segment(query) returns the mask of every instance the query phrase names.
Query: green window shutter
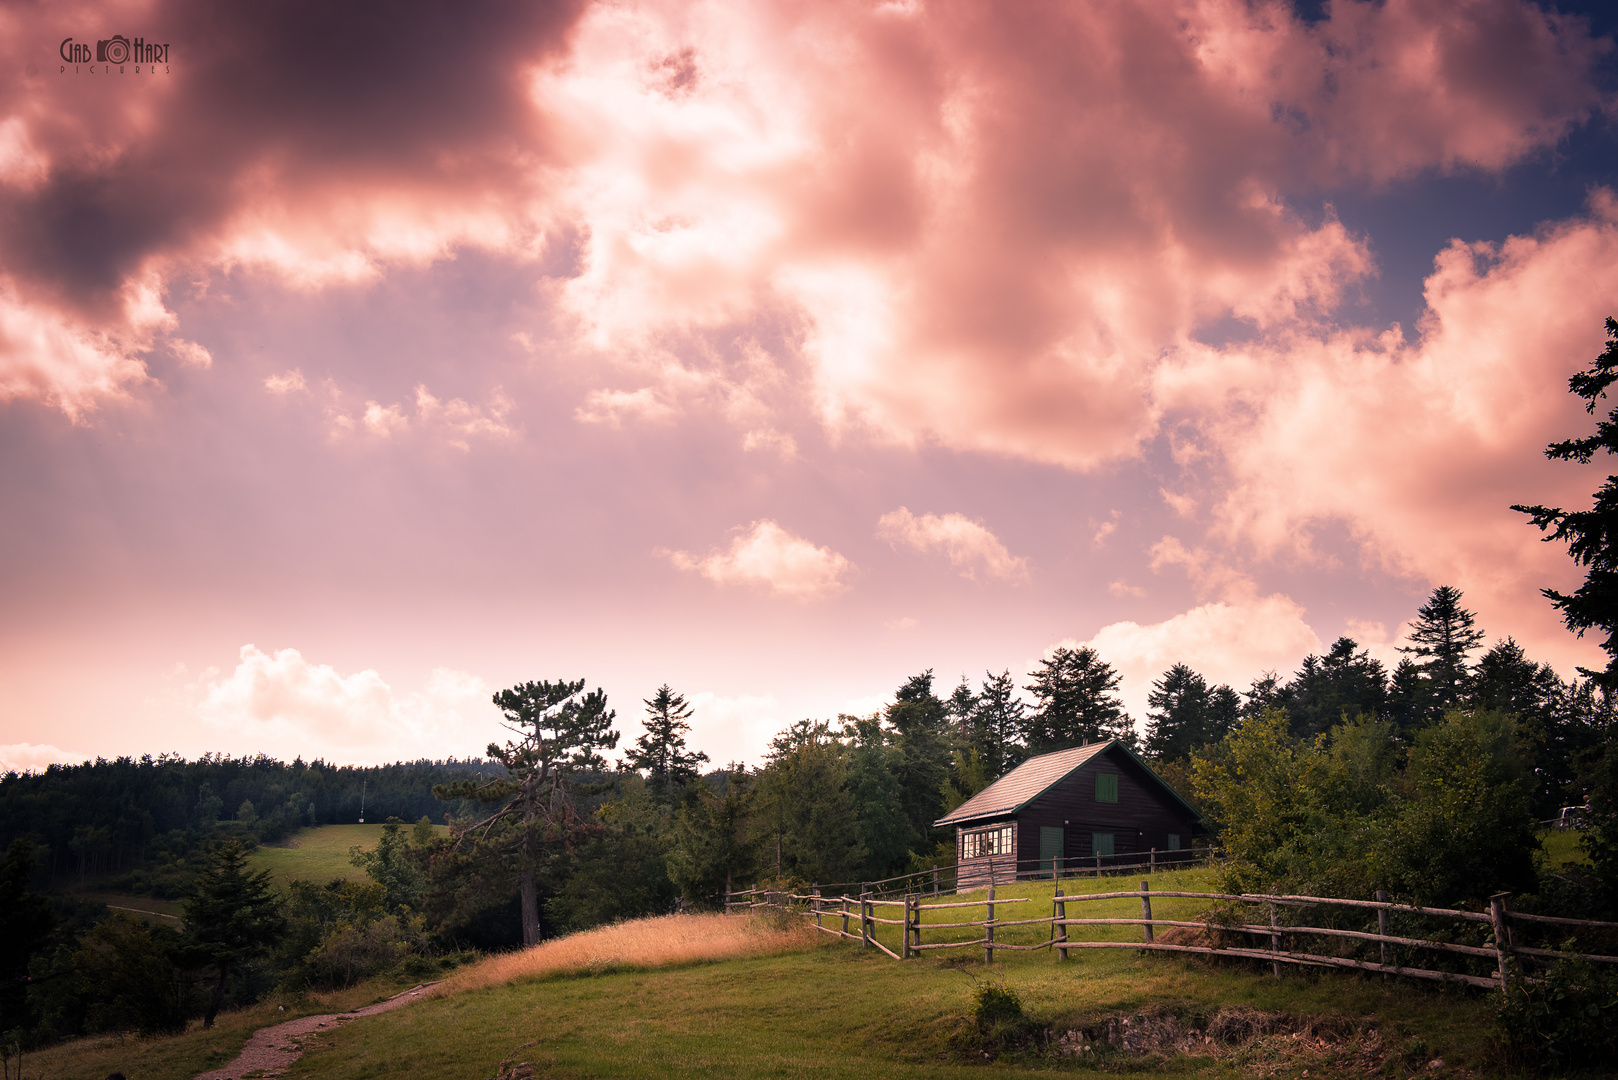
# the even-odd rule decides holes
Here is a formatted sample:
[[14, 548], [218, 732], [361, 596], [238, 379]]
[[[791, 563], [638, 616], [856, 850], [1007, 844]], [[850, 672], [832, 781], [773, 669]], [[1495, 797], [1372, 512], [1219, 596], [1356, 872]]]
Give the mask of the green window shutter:
[[1092, 833], [1092, 856], [1111, 856], [1115, 854], [1114, 833]]
[[1181, 835], [1176, 833], [1169, 833], [1167, 836], [1167, 846], [1168, 850], [1173, 851], [1181, 850]]
[[1095, 798], [1097, 802], [1108, 803], [1118, 803], [1118, 775], [1111, 773], [1096, 773]]

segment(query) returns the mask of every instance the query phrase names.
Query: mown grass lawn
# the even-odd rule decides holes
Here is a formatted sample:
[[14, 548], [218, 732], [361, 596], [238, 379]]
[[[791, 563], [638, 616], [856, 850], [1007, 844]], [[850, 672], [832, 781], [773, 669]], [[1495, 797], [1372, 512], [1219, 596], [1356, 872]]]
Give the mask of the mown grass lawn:
[[1272, 1012], [1346, 1017], [1376, 1027], [1393, 1075], [1451, 1075], [1488, 1066], [1492, 999], [1484, 993], [1450, 991], [1340, 975], [1283, 977], [1125, 951], [1085, 955], [1061, 965], [1042, 954], [1013, 958], [992, 970], [931, 958], [900, 963], [852, 944], [828, 942], [785, 956], [660, 970], [552, 978], [442, 998], [354, 1023], [320, 1039], [295, 1070], [317, 1080], [415, 1075], [470, 1080], [495, 1076], [502, 1060], [531, 1062], [541, 1077], [770, 1078], [968, 1077], [1073, 1070], [1216, 1077], [1252, 1075], [1365, 1075], [1365, 1065], [1333, 1062], [1334, 1051], [1275, 1039], [1237, 1056], [1145, 1056], [1105, 1053], [1084, 1060], [1031, 1049], [987, 1058], [972, 1044], [970, 1014], [975, 979], [1004, 977], [1034, 1019], [1060, 1032], [1147, 1010], [1203, 1018], [1222, 1007], [1241, 1006]]
[[[364, 872], [350, 863], [350, 849], [357, 846], [363, 849], [374, 848], [380, 839], [384, 826], [380, 824], [321, 825], [300, 830], [282, 844], [259, 846], [249, 857], [250, 867], [255, 871], [268, 870], [277, 886], [283, 888], [290, 880], [301, 879], [323, 883], [334, 878], [364, 880]], [[435, 831], [447, 834], [448, 826], [436, 825]]]
[[[936, 952], [904, 963], [828, 936], [786, 955], [643, 971], [607, 969], [593, 974], [552, 976], [440, 998], [351, 1025], [321, 1038], [296, 1071], [317, 1080], [417, 1075], [474, 1080], [495, 1076], [502, 1061], [530, 1061], [540, 1077], [777, 1078], [955, 1077], [1093, 1070], [1193, 1077], [1366, 1075], [1373, 1067], [1398, 1076], [1440, 1076], [1492, 1070], [1493, 996], [1487, 993], [1336, 973], [1290, 972], [1278, 980], [1260, 968], [1125, 950], [1084, 951], [1062, 964], [1049, 952], [1002, 952], [988, 969], [978, 948]], [[1305, 1018], [1339, 1018], [1338, 1027], [1376, 1033], [1349, 1046], [1318, 1044], [1283, 1033], [1237, 1048], [1211, 1048], [1207, 1054], [1098, 1052], [1082, 1057], [1035, 1045], [983, 1048], [970, 1018], [977, 982], [1003, 980], [1020, 998], [1037, 1027], [1056, 1036], [1129, 1016], [1175, 1017], [1192, 1028], [1222, 1009], [1248, 1009]], [[996, 899], [1026, 896], [1033, 902], [1001, 907], [1035, 917], [1049, 913], [1050, 882], [1001, 887]], [[1152, 876], [1154, 891], [1213, 891], [1207, 870]], [[1086, 917], [1139, 915], [1138, 898], [1086, 903]], [[1129, 878], [1065, 880], [1064, 891], [1120, 891], [1135, 886]], [[1154, 900], [1154, 916], [1187, 917], [1207, 907], [1203, 900]], [[1093, 939], [1138, 940], [1139, 927], [1086, 927]], [[1001, 930], [1001, 940], [1042, 941], [1049, 929]], [[966, 921], [957, 911], [928, 913], [929, 921]], [[881, 932], [896, 949], [900, 931], [891, 926]], [[976, 931], [934, 931], [927, 940]]]

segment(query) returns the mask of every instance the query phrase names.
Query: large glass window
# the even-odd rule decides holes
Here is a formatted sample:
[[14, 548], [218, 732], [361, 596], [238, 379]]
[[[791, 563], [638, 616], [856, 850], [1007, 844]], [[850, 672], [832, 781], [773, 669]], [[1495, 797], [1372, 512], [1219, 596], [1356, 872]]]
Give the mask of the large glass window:
[[1095, 798], [1097, 802], [1106, 803], [1118, 803], [1118, 775], [1111, 773], [1097, 773], [1095, 777]]
[[1008, 824], [985, 829], [961, 832], [959, 857], [965, 859], [1012, 854], [1013, 826]]

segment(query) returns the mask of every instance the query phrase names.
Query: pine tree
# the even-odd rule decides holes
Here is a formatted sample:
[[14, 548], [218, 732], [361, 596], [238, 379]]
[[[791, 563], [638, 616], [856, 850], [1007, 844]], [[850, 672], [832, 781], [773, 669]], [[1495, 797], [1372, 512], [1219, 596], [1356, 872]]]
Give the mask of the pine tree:
[[925, 841], [933, 834], [932, 822], [942, 814], [944, 784], [951, 764], [952, 750], [946, 735], [946, 707], [932, 691], [933, 672], [929, 669], [906, 680], [897, 691], [893, 702], [885, 709], [885, 718], [893, 731], [893, 745], [897, 752], [892, 766], [899, 783], [899, 799], [905, 816], [918, 839]]
[[271, 886], [269, 871], [248, 872], [246, 851], [234, 839], [215, 851], [184, 904], [187, 952], [196, 960], [215, 969], [217, 978], [204, 1019], [204, 1028], [212, 1027], [221, 1005], [230, 972], [265, 952], [280, 936], [284, 928], [279, 899]]
[[984, 775], [991, 781], [1007, 772], [1022, 756], [1019, 738], [1026, 724], [1027, 705], [1018, 698], [1014, 679], [1006, 668], [999, 676], [986, 671], [974, 717], [974, 729], [978, 736], [973, 746], [977, 751]]
[[1117, 695], [1120, 675], [1090, 647], [1077, 648], [1058, 647], [1049, 658], [1040, 661], [1039, 669], [1029, 675], [1035, 681], [1026, 687], [1039, 704], [1025, 722], [1025, 741], [1030, 753], [1041, 754], [1114, 738], [1133, 739], [1132, 726]]
[[1183, 664], [1176, 664], [1154, 683], [1148, 697], [1149, 715], [1144, 749], [1149, 756], [1161, 760], [1185, 760], [1196, 749], [1216, 741], [1233, 728], [1239, 717], [1240, 703], [1235, 692], [1227, 686], [1209, 687], [1204, 677]]
[[647, 770], [649, 785], [663, 798], [672, 800], [677, 792], [699, 776], [697, 766], [709, 760], [705, 753], [691, 753], [686, 749], [685, 734], [691, 729], [688, 720], [693, 711], [682, 696], [665, 684], [656, 691], [653, 698], [644, 701], [648, 716], [644, 723], [646, 731], [626, 754], [628, 763], [634, 768]]
[[[1531, 523], [1543, 531], [1555, 527], [1545, 542], [1565, 542], [1576, 565], [1587, 568], [1585, 583], [1570, 595], [1548, 588], [1541, 591], [1563, 615], [1566, 626], [1580, 636], [1593, 628], [1607, 633], [1601, 644], [1610, 661], [1601, 674], [1580, 669], [1582, 673], [1600, 678], [1608, 687], [1618, 687], [1618, 476], [1610, 475], [1596, 493], [1590, 510], [1570, 511], [1538, 505], [1513, 505], [1511, 509], [1530, 515]], [[1596, 403], [1618, 379], [1618, 319], [1606, 319], [1607, 347], [1585, 370], [1569, 378], [1569, 391], [1585, 399], [1587, 413], [1594, 415]], [[1597, 424], [1596, 434], [1552, 444], [1544, 451], [1549, 459], [1589, 464], [1598, 450], [1618, 454], [1618, 407]]]
[[1294, 736], [1309, 737], [1326, 732], [1335, 725], [1363, 714], [1379, 715], [1386, 705], [1388, 689], [1385, 669], [1352, 639], [1345, 636], [1338, 639], [1324, 657], [1308, 656], [1294, 679], [1277, 693], [1276, 701], [1288, 714]]
[[1471, 678], [1467, 655], [1478, 647], [1484, 637], [1484, 632], [1475, 628], [1475, 613], [1460, 607], [1461, 591], [1449, 586], [1438, 586], [1419, 610], [1409, 637], [1413, 645], [1399, 648], [1401, 652], [1414, 657], [1423, 677], [1427, 721], [1437, 720], [1446, 710], [1462, 704], [1469, 690]]
[[579, 773], [606, 768], [601, 751], [615, 748], [620, 734], [610, 726], [615, 718], [601, 689], [584, 694], [584, 679], [573, 681], [529, 682], [495, 694], [493, 700], [518, 738], [486, 748], [489, 756], [504, 766], [507, 775], [486, 781], [462, 780], [432, 789], [439, 799], [472, 799], [501, 806], [483, 820], [456, 830], [455, 848], [471, 839], [474, 848], [513, 860], [519, 890], [521, 927], [525, 947], [539, 943], [539, 874], [587, 836], [600, 833], [600, 827], [581, 818], [572, 797]]

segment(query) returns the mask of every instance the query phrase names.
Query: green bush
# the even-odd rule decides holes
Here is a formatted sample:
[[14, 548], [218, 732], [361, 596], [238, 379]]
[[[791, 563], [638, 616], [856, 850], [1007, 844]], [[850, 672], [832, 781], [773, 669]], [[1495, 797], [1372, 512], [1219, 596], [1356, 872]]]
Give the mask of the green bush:
[[974, 1016], [981, 1030], [987, 1033], [996, 1028], [1020, 1024], [1024, 1016], [1021, 999], [1017, 993], [1005, 986], [985, 982], [979, 984], [974, 993]]
[[1558, 1073], [1571, 1069], [1609, 1067], [1618, 1051], [1618, 972], [1574, 957], [1557, 960], [1541, 980], [1517, 979], [1503, 1001], [1498, 1014], [1503, 1042], [1513, 1063]]

